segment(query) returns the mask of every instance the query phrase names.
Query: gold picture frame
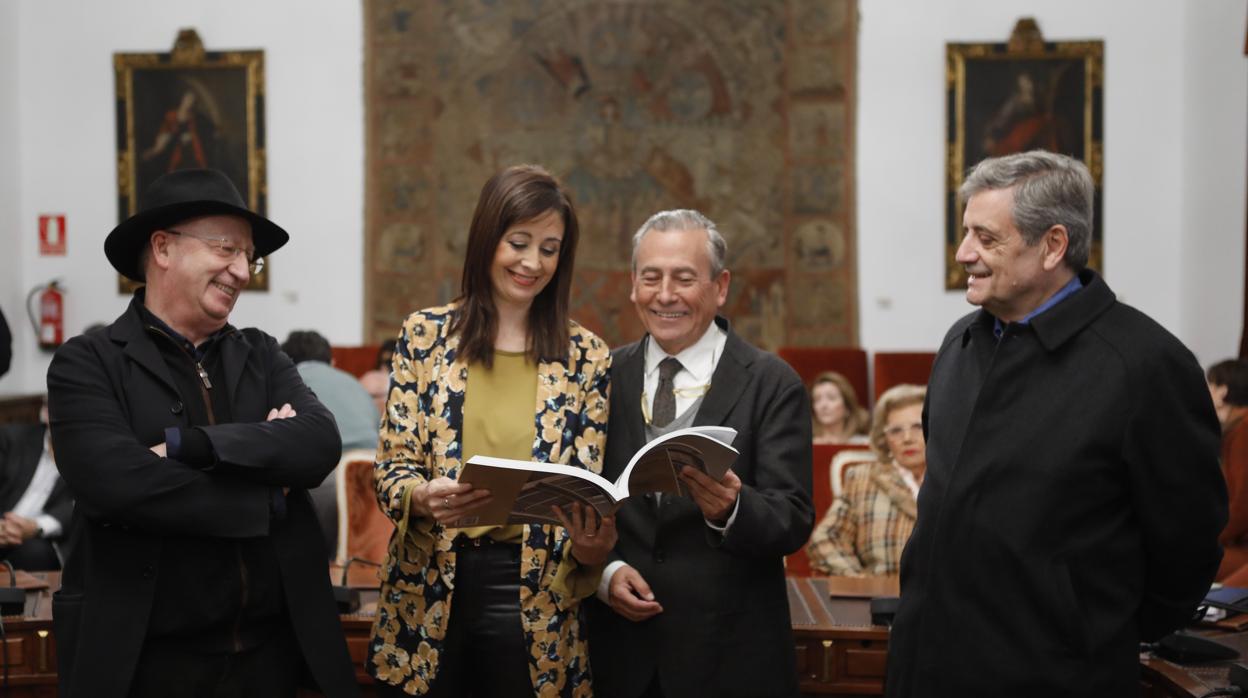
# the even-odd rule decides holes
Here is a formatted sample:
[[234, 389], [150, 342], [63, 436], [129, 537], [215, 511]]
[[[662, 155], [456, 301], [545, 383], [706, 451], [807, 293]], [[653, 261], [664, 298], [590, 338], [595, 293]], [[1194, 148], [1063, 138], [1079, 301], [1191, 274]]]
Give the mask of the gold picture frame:
[[[206, 51], [195, 29], [182, 29], [169, 53], [114, 53], [117, 126], [117, 168], [119, 221], [124, 221], [137, 211], [139, 195], [160, 175], [179, 169], [206, 167], [221, 170], [230, 177], [252, 211], [266, 216], [267, 200], [264, 113], [264, 50]], [[268, 290], [270, 265], [250, 279], [247, 290]], [[129, 293], [138, 285], [119, 275], [119, 292]]]
[[1076, 157], [1087, 164], [1095, 184], [1094, 219], [1089, 266], [1103, 271], [1102, 218], [1104, 41], [1046, 42], [1033, 18], [1021, 18], [1007, 43], [948, 43], [946, 76], [948, 119], [946, 188], [945, 287], [950, 290], [966, 288], [966, 273], [954, 258], [962, 236], [961, 217], [963, 203], [957, 193], [968, 170], [984, 158], [1040, 148]]

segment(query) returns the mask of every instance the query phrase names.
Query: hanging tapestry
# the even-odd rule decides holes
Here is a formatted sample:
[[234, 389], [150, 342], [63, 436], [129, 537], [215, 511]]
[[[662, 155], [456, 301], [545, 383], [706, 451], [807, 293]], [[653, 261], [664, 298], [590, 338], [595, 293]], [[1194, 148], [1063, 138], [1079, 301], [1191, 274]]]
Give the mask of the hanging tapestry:
[[570, 189], [581, 225], [571, 315], [616, 346], [639, 338], [643, 330], [629, 299], [631, 235], [650, 214], [666, 208], [696, 208], [714, 220], [728, 242], [732, 284], [723, 312], [741, 335], [763, 347], [857, 344], [857, 311], [853, 164], [857, 14], [853, 0], [771, 0], [624, 2], [617, 0], [540, 0], [454, 3], [419, 0], [365, 0], [366, 98], [366, 336], [371, 341], [391, 340], [407, 313], [457, 296], [468, 228], [480, 188], [495, 171], [512, 164], [540, 163]]

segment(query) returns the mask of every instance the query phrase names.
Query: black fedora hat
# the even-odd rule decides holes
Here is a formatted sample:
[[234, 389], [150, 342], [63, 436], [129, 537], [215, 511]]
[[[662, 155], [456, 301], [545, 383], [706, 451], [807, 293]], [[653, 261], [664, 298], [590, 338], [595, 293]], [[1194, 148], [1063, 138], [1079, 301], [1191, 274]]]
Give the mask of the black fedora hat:
[[206, 169], [185, 169], [161, 176], [150, 185], [140, 199], [138, 212], [117, 226], [106, 238], [104, 247], [107, 258], [117, 271], [135, 281], [144, 282], [144, 271], [140, 265], [140, 254], [154, 231], [193, 218], [209, 215], [232, 215], [242, 217], [250, 223], [257, 257], [266, 256], [285, 244], [290, 237], [284, 230], [264, 217], [249, 210], [234, 184], [221, 171]]

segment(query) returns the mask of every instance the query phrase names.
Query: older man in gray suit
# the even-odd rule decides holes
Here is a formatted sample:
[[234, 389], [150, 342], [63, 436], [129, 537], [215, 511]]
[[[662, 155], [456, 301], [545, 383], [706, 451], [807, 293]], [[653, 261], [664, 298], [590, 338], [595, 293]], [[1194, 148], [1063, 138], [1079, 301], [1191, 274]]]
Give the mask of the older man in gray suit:
[[648, 333], [640, 340], [613, 353], [610, 421], [604, 475], [615, 479], [635, 452], [648, 441], [680, 427], [717, 424], [736, 428], [740, 457], [720, 482], [687, 467], [682, 473], [692, 497], [648, 496], [628, 499], [617, 516], [619, 541], [604, 574], [598, 602], [591, 603], [590, 647], [596, 694], [603, 696], [781, 696], [797, 694], [796, 670], [782, 558], [803, 546], [812, 530], [810, 409], [804, 385], [787, 363], [742, 341], [716, 313], [726, 300], [731, 273], [723, 266], [727, 247], [713, 222], [694, 210], [655, 213], [634, 236], [631, 298]]

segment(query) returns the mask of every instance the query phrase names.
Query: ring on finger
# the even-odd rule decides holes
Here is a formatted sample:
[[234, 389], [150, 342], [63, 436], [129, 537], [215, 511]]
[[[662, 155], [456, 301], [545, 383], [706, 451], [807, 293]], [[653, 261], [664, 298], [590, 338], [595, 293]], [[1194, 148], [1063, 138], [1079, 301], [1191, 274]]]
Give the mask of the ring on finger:
[[443, 501], [444, 509], [450, 509], [451, 507], [449, 500], [449, 497], [444, 497]]

